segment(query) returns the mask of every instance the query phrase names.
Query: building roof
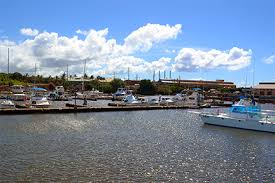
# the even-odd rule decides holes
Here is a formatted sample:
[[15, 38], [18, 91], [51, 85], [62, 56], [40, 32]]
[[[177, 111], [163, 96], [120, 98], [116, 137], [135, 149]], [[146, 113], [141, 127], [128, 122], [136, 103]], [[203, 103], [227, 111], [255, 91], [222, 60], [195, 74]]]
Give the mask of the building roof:
[[253, 87], [253, 88], [258, 89], [275, 89], [275, 83], [260, 83], [260, 84]]

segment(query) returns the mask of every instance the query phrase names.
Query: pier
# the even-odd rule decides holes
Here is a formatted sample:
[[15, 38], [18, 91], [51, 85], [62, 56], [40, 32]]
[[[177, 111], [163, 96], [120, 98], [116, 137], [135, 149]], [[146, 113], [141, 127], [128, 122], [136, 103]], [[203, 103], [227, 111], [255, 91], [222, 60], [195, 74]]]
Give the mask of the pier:
[[4, 109], [0, 110], [0, 115], [8, 115], [15, 114], [13, 115], [36, 114], [45, 114], [54, 113], [52, 114], [61, 113], [70, 113], [89, 112], [105, 112], [124, 111], [130, 111], [149, 110], [158, 110], [177, 109], [188, 109], [188, 107], [182, 106], [176, 106], [172, 105], [174, 106], [127, 106], [107, 107], [80, 107], [76, 108], [72, 107], [58, 108], [25, 108], [19, 109], [21, 108], [11, 109]]

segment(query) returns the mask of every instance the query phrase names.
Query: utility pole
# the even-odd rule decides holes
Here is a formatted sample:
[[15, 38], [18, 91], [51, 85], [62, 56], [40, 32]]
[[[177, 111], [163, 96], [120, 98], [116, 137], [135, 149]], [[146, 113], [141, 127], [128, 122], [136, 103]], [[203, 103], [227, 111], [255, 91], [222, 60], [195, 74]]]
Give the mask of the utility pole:
[[68, 63], [67, 65], [67, 82], [68, 80], [69, 75], [68, 70]]
[[85, 78], [83, 77], [85, 77], [86, 67], [86, 58], [84, 62], [83, 76], [82, 86], [82, 90], [83, 92], [85, 88], [84, 87], [84, 82]]
[[35, 68], [34, 73], [34, 86], [35, 88], [36, 80], [36, 73], [37, 69], [36, 64], [35, 62], [35, 66], [34, 70]]

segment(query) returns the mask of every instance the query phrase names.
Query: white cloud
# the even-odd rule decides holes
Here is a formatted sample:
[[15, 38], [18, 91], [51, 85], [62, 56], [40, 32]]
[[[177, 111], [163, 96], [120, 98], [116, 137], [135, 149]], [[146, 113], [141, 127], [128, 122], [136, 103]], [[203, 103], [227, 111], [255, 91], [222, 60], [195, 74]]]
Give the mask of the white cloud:
[[22, 35], [29, 36], [35, 36], [39, 34], [39, 31], [36, 29], [26, 28], [22, 28], [21, 30], [20, 28], [20, 32]]
[[[77, 30], [75, 36], [67, 37], [54, 32], [40, 32], [34, 28], [29, 31], [22, 31], [29, 35], [37, 34], [30, 39], [17, 43], [6, 40], [0, 42], [1, 45], [7, 45], [11, 48], [10, 63], [11, 72], [24, 72], [33, 73], [35, 62], [39, 70], [38, 74], [49, 75], [54, 75], [63, 73], [66, 69], [66, 65], [69, 64], [69, 73], [82, 75], [84, 59], [87, 61], [87, 74], [103, 75], [117, 73], [127, 73], [128, 66], [133, 73], [146, 73], [156, 71], [172, 70], [183, 71], [191, 71], [201, 68], [209, 69], [216, 68], [225, 68], [229, 70], [236, 70], [249, 65], [251, 52], [238, 48], [233, 48], [228, 51], [221, 51], [217, 50], [203, 51], [197, 49], [187, 48], [180, 50], [175, 59], [165, 57], [148, 60], [134, 56], [140, 51], [149, 51], [154, 45], [170, 39], [174, 39], [181, 31], [181, 25], [178, 24], [173, 26], [168, 25], [148, 24], [130, 33], [124, 40], [124, 43], [118, 44], [114, 38], [108, 38], [108, 28], [100, 30], [91, 29], [86, 31], [81, 30]], [[0, 65], [6, 65], [7, 53], [2, 51], [2, 47], [0, 61]], [[79, 38], [77, 34], [82, 34], [84, 38]], [[174, 50], [167, 51], [174, 53]]]
[[180, 32], [181, 34], [181, 30], [182, 26], [180, 24], [176, 24], [175, 26], [166, 25], [152, 24], [148, 24], [136, 30], [126, 37], [124, 41], [125, 41], [124, 45], [126, 49], [130, 52], [137, 51], [137, 50], [142, 51], [148, 51], [152, 47], [154, 43], [159, 43], [165, 41], [169, 39], [175, 39]]
[[77, 34], [86, 35], [90, 32], [88, 31], [78, 29], [76, 32]]
[[265, 59], [264, 58], [264, 62], [267, 64], [273, 64], [275, 60], [275, 55], [273, 55], [269, 57]]
[[[117, 72], [126, 72], [129, 66], [133, 72], [141, 72], [150, 70], [152, 66], [162, 69], [166, 68], [165, 64], [166, 62], [161, 59], [159, 64], [157, 60], [151, 63], [141, 58], [138, 58], [131, 55], [134, 51], [130, 44], [127, 41], [123, 44], [117, 44], [116, 39], [107, 39], [108, 33], [108, 28], [96, 31], [98, 30], [91, 29], [87, 31], [77, 30], [76, 33], [86, 35], [82, 40], [77, 36], [70, 37], [62, 36], [54, 32], [46, 32], [39, 33], [39, 31], [35, 29], [20, 29], [21, 33], [25, 35], [36, 35], [32, 38], [19, 43], [13, 43], [6, 41], [1, 43], [2, 45], [7, 44], [12, 47], [13, 54], [10, 60], [11, 67], [11, 71], [26, 72], [33, 72], [35, 62], [40, 70], [39, 74], [52, 75], [63, 73], [68, 63], [71, 74], [81, 74], [83, 70], [83, 66], [84, 60], [87, 60], [87, 70], [90, 74], [94, 73], [111, 74], [115, 71]], [[154, 37], [146, 36], [151, 45], [174, 37], [176, 33], [171, 33], [171, 35], [166, 35], [169, 30], [177, 29], [178, 25], [173, 28], [168, 25], [163, 26], [159, 25], [149, 24], [143, 27], [147, 30], [146, 26], [153, 27], [158, 27], [155, 33], [159, 36], [150, 35]], [[0, 63], [6, 64], [6, 55], [0, 58]], [[135, 45], [141, 45], [148, 44], [145, 42], [139, 43], [139, 39], [135, 39]], [[127, 37], [132, 37], [132, 43], [134, 43], [133, 35], [136, 35], [135, 31]], [[160, 38], [159, 35], [165, 35], [165, 38]], [[143, 50], [143, 46], [139, 48]], [[162, 34], [161, 31], [165, 31]], [[147, 45], [147, 51], [149, 48]], [[135, 51], [138, 51], [136, 47]]]
[[246, 50], [235, 47], [234, 47], [228, 51], [222, 51], [214, 49], [207, 51], [199, 50], [191, 48], [184, 48], [180, 50], [178, 54], [175, 58], [175, 63], [173, 64], [174, 70], [181, 71], [192, 71], [200, 69], [209, 69], [224, 68], [228, 70], [232, 70], [232, 71], [241, 69], [248, 66], [251, 62], [251, 57], [252, 51], [250, 50]]

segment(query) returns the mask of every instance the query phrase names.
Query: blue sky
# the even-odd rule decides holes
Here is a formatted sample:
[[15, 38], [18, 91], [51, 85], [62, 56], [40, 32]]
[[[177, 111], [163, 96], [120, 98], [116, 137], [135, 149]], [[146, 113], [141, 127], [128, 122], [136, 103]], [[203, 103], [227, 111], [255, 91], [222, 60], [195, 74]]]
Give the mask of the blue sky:
[[[179, 0], [159, 1], [152, 0], [150, 1], [103, 0], [83, 1], [85, 0], [72, 1], [58, 0], [39, 1], [29, 0], [27, 1], [3, 0], [0, 3], [0, 36], [2, 43], [7, 39], [19, 44], [29, 39], [35, 38], [20, 34], [20, 29], [25, 28], [37, 29], [40, 33], [45, 31], [58, 33], [59, 36], [64, 36], [70, 38], [76, 35], [76, 30], [88, 30], [93, 29], [97, 31], [108, 28], [108, 34], [105, 39], [115, 39], [117, 44], [123, 44], [126, 37], [139, 28], [148, 24], [147, 23], [174, 26], [179, 23], [182, 26], [181, 31], [173, 38], [157, 42], [146, 52], [138, 50], [129, 54], [131, 56], [143, 59], [148, 62], [158, 60], [163, 57], [171, 58], [171, 64], [182, 48], [190, 48], [207, 52], [207, 51], [214, 49], [225, 53], [235, 47], [248, 51], [251, 50], [251, 58], [250, 65], [237, 70], [229, 70], [223, 67], [210, 68], [206, 67], [191, 70], [181, 69], [173, 71], [173, 77], [181, 76], [181, 78], [190, 79], [200, 78], [209, 80], [222, 79], [235, 82], [239, 85], [243, 85], [247, 75], [248, 85], [252, 84], [252, 77], [253, 61], [255, 61], [255, 83], [262, 81], [275, 81], [275, 64], [273, 55], [275, 55], [275, 2], [271, 0], [261, 1], [236, 0], [188, 1]], [[143, 72], [137, 71], [131, 73], [132, 78], [137, 74], [142, 78], [152, 78], [152, 73], [148, 71]], [[20, 70], [20, 67], [24, 67], [24, 64], [17, 64], [21, 61], [15, 59], [15, 65], [12, 71]], [[6, 49], [3, 44], [0, 48], [2, 53], [2, 58]], [[78, 35], [79, 39], [85, 39], [85, 35]], [[126, 77], [126, 73], [120, 72], [121, 77]], [[1, 71], [5, 71], [5, 67], [2, 63]], [[267, 58], [269, 58], [269, 64], [265, 63]], [[87, 72], [93, 74], [95, 69]], [[15, 46], [14, 54], [18, 53]], [[183, 64], [186, 61], [181, 60]]]

